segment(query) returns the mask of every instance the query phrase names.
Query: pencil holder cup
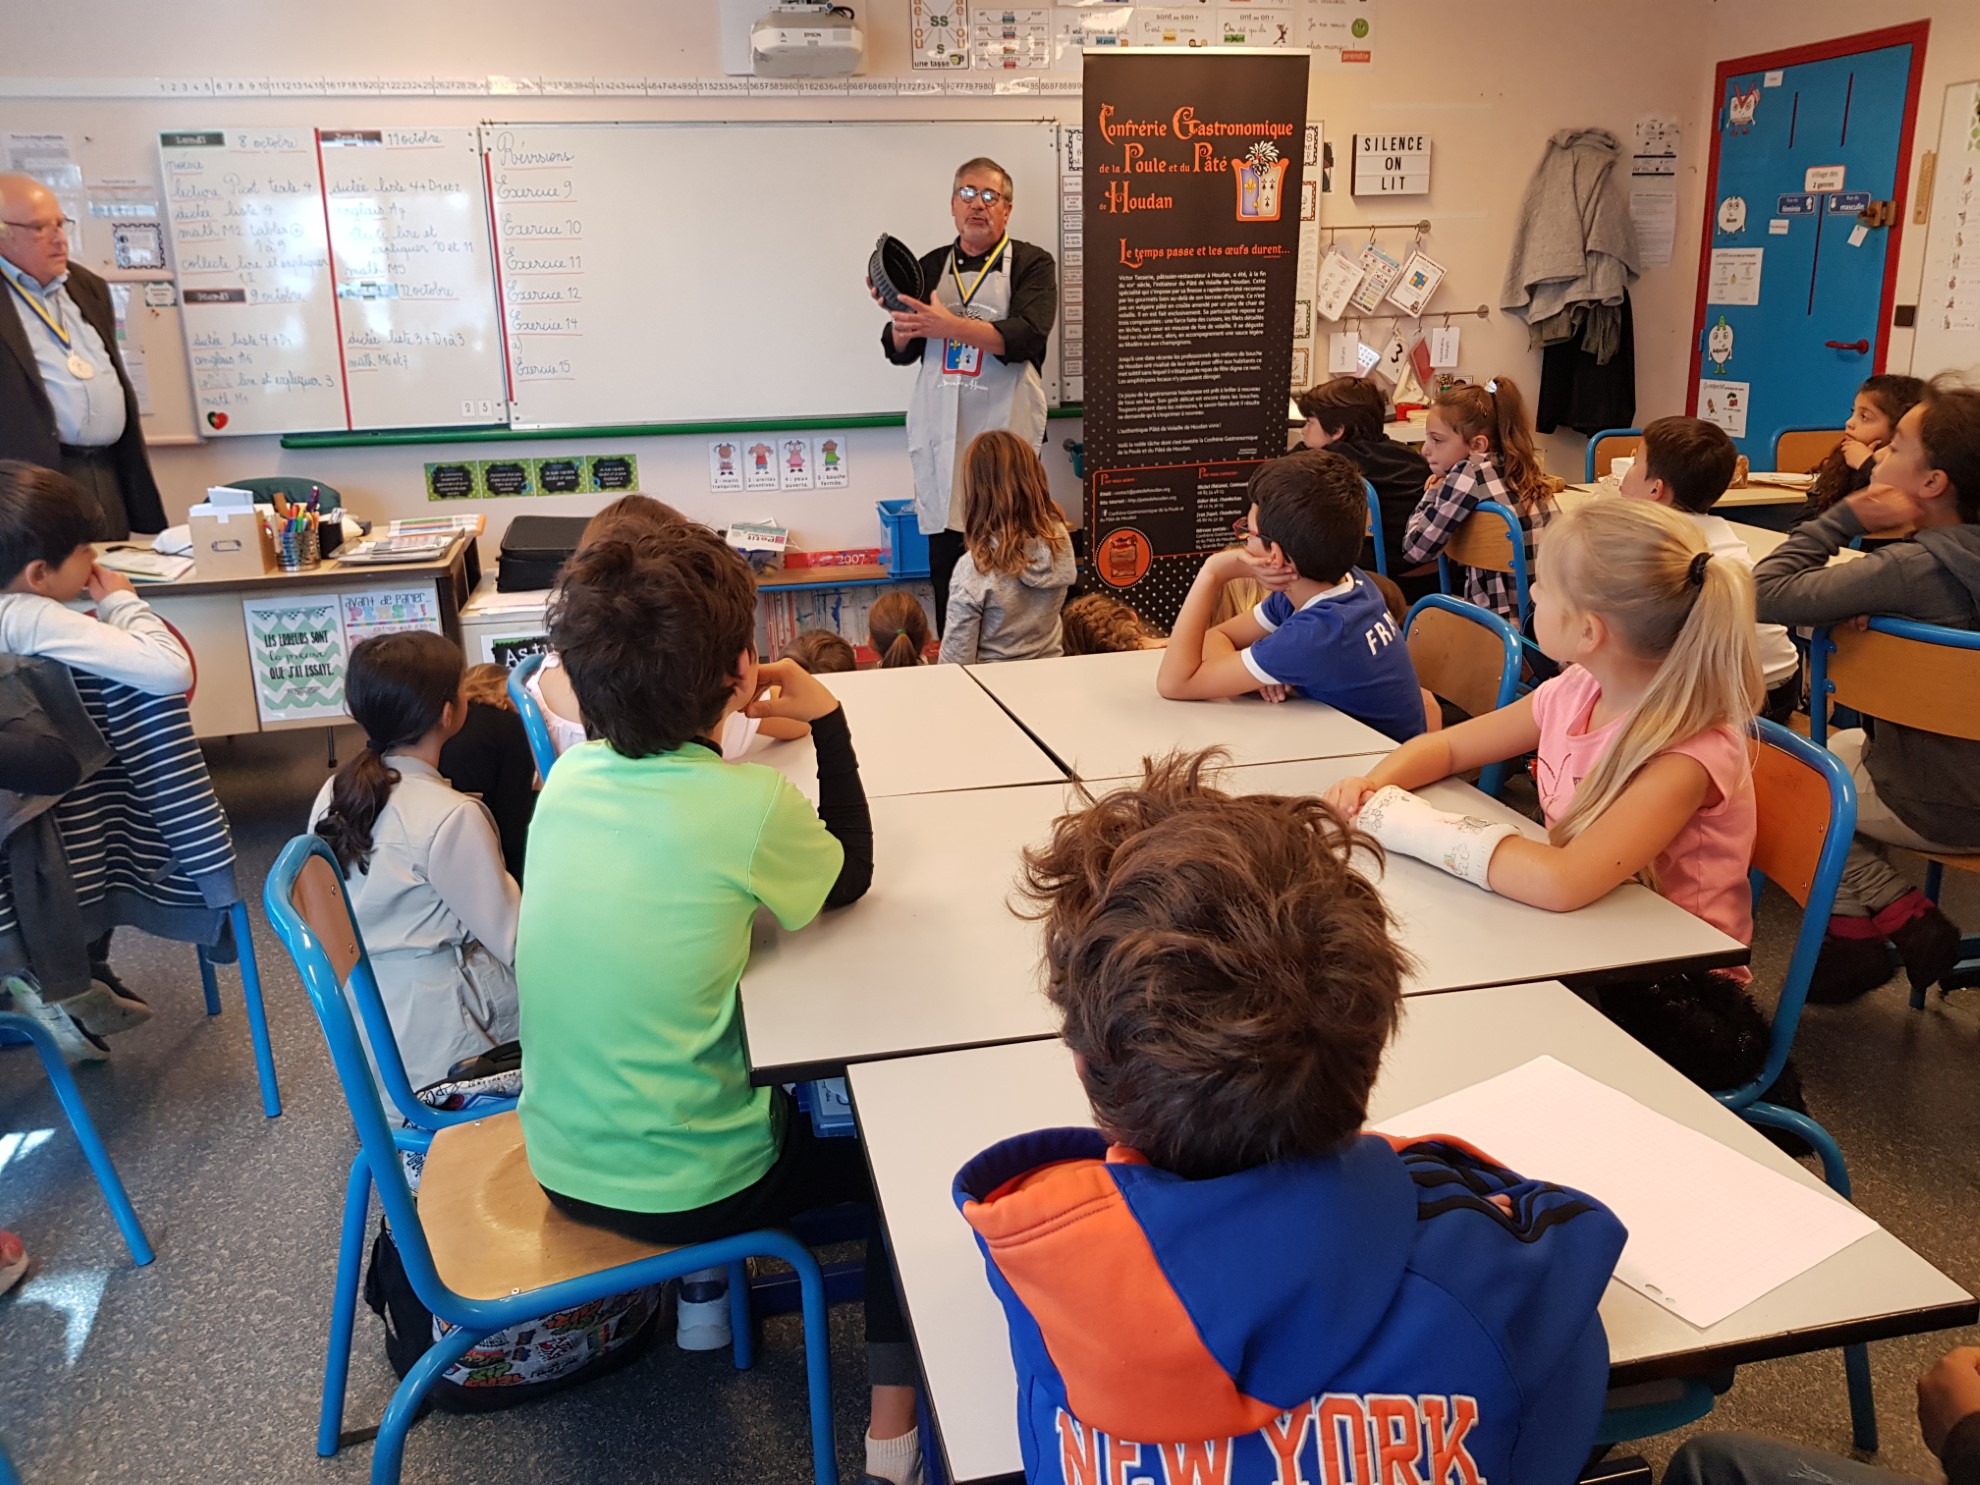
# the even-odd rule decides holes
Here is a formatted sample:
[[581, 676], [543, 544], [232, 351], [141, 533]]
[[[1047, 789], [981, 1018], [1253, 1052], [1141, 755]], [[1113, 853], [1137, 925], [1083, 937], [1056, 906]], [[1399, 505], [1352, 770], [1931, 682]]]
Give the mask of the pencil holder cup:
[[299, 531], [283, 530], [277, 532], [275, 541], [277, 564], [281, 571], [290, 572], [314, 569], [320, 564], [319, 532], [315, 527], [307, 527]]

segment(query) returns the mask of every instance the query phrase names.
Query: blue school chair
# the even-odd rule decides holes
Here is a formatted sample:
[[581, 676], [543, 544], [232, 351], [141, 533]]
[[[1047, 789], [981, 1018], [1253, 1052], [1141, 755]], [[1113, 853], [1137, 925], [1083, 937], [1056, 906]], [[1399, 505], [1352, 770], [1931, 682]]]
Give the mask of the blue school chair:
[[1513, 579], [1522, 645], [1544, 660], [1536, 646], [1524, 636], [1531, 627], [1532, 611], [1525, 531], [1517, 513], [1503, 503], [1487, 500], [1479, 502], [1470, 517], [1453, 533], [1438, 559], [1439, 583], [1442, 593], [1454, 596], [1456, 566], [1509, 574]]
[[[1810, 696], [1810, 737], [1817, 746], [1826, 745], [1831, 703], [1883, 721], [1971, 741], [1980, 741], [1980, 632], [1947, 628], [1899, 618], [1876, 617], [1862, 631], [1848, 624], [1815, 629], [1809, 640]], [[1919, 853], [1927, 862], [1925, 893], [1936, 903], [1942, 891], [1944, 868], [1980, 873], [1980, 853]], [[1980, 969], [1980, 936], [1968, 935], [1962, 942], [1962, 960], [1949, 977], [1969, 981]], [[1926, 990], [1914, 989], [1909, 1000], [1913, 1009], [1924, 1009]]]
[[1371, 482], [1364, 479], [1363, 483], [1368, 511], [1366, 533], [1373, 546], [1376, 571], [1385, 576], [1389, 575], [1388, 557], [1382, 523], [1382, 512], [1378, 496]]
[[[786, 1232], [762, 1230], [675, 1249], [639, 1244], [568, 1219], [551, 1204], [530, 1175], [516, 1112], [451, 1112], [426, 1108], [414, 1098], [334, 856], [320, 838], [305, 834], [286, 845], [264, 885], [264, 909], [299, 972], [324, 1033], [361, 1145], [348, 1182], [317, 1452], [334, 1455], [339, 1439], [369, 1192], [375, 1186], [412, 1288], [435, 1317], [456, 1328], [433, 1345], [400, 1382], [377, 1431], [371, 1475], [373, 1485], [393, 1485], [400, 1477], [405, 1437], [431, 1384], [481, 1340], [509, 1327], [717, 1265], [729, 1268], [735, 1366], [752, 1366], [754, 1342], [746, 1261], [751, 1257], [777, 1258], [795, 1270], [801, 1291], [815, 1485], [838, 1485], [831, 1410], [825, 1285], [816, 1260], [801, 1242]], [[356, 1000], [388, 1096], [403, 1117], [417, 1114], [421, 1126], [392, 1130], [345, 994]], [[416, 1204], [400, 1161], [401, 1150], [425, 1155], [420, 1199]]]
[[[257, 961], [251, 935], [251, 922], [245, 900], [237, 901], [229, 908], [231, 927], [238, 948], [242, 990], [264, 1114], [269, 1118], [280, 1117], [282, 1109]], [[206, 1012], [210, 1018], [221, 1014], [222, 1010], [214, 962], [208, 950], [202, 947], [197, 952]]]
[[546, 781], [557, 758], [557, 752], [541, 707], [526, 685], [527, 681], [542, 665], [544, 657], [541, 652], [523, 657], [510, 669], [506, 684], [508, 694], [522, 720], [539, 776]]
[[20, 1477], [16, 1472], [9, 1457], [4, 1448], [0, 1446], [0, 1485], [21, 1485]]
[[[1768, 1057], [1757, 1076], [1739, 1088], [1715, 1092], [1717, 1099], [1752, 1124], [1798, 1135], [1819, 1155], [1826, 1184], [1847, 1199], [1852, 1188], [1843, 1154], [1833, 1136], [1807, 1115], [1763, 1099], [1787, 1063], [1855, 828], [1856, 794], [1848, 772], [1834, 755], [1783, 726], [1761, 719], [1754, 723], [1753, 777], [1759, 818], [1751, 874], [1756, 907], [1764, 882], [1770, 880], [1801, 905], [1802, 917], [1774, 1013]], [[1855, 1445], [1868, 1452], [1877, 1449], [1877, 1428], [1866, 1347], [1860, 1344], [1843, 1348]]]
[[[0, 1011], [0, 1045], [27, 1043], [33, 1045], [132, 1256], [134, 1264], [142, 1266], [152, 1263], [155, 1255], [115, 1167], [96, 1130], [71, 1071], [51, 1033], [32, 1017], [17, 1011]], [[0, 1452], [0, 1467], [5, 1465], [4, 1452]], [[0, 1485], [9, 1477], [0, 1471]]]
[[[1463, 600], [1435, 593], [1418, 601], [1409, 611], [1404, 621], [1404, 636], [1420, 683], [1475, 717], [1509, 705], [1517, 697], [1522, 667], [1519, 636], [1501, 616]], [[1508, 767], [1502, 760], [1482, 770], [1477, 787], [1498, 798]]]
[[1634, 457], [1640, 452], [1643, 430], [1635, 428], [1615, 428], [1598, 431], [1590, 439], [1586, 449], [1585, 482], [1592, 483], [1610, 472], [1612, 462], [1615, 457]]

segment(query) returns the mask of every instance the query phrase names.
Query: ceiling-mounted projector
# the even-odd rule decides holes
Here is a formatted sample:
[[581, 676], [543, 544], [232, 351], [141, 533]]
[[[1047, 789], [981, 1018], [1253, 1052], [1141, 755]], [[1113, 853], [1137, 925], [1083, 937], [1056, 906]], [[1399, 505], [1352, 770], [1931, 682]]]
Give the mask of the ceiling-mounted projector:
[[826, 0], [784, 0], [754, 23], [750, 33], [751, 68], [758, 77], [777, 79], [831, 78], [849, 76], [858, 70], [863, 59], [864, 37], [851, 8]]

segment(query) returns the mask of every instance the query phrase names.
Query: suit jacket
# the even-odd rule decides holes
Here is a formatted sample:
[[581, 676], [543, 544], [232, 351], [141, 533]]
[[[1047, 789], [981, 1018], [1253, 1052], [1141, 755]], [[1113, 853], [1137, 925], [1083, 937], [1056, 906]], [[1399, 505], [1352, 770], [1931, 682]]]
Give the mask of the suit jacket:
[[[53, 411], [15, 294], [0, 286], [0, 395], [0, 456], [60, 470], [60, 445]], [[112, 448], [119, 488], [133, 532], [156, 533], [167, 526], [162, 501], [150, 467], [140, 426], [136, 397], [117, 346], [114, 316], [107, 283], [88, 269], [71, 264], [66, 289], [84, 319], [97, 331], [110, 355], [125, 394], [126, 430]]]

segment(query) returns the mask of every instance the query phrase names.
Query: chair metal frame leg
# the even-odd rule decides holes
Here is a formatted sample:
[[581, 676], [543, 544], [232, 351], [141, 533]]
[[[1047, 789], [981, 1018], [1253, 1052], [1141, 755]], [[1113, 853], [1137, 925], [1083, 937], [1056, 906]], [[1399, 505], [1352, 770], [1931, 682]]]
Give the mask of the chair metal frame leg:
[[[1792, 1132], [1802, 1138], [1816, 1151], [1822, 1163], [1825, 1183], [1846, 1199], [1852, 1198], [1852, 1185], [1840, 1147], [1826, 1129], [1804, 1114], [1764, 1102], [1755, 1102], [1738, 1111], [1744, 1119], [1759, 1126]], [[1854, 1446], [1872, 1454], [1880, 1447], [1867, 1345], [1859, 1343], [1842, 1348]]]
[[[265, 1117], [280, 1117], [282, 1108], [259, 973], [251, 935], [251, 924], [245, 900], [230, 907], [230, 919], [238, 951], [244, 1004], [248, 1022]], [[222, 1010], [215, 969], [205, 949], [197, 951], [207, 1014], [216, 1017]]]
[[745, 1371], [753, 1368], [755, 1343], [754, 1320], [751, 1302], [750, 1277], [747, 1260], [736, 1260], [728, 1266], [728, 1292], [731, 1315], [733, 1359], [736, 1370]]
[[39, 1022], [17, 1012], [0, 1012], [0, 1025], [22, 1034], [32, 1043], [136, 1266], [149, 1265], [156, 1256], [118, 1173], [98, 1134], [72, 1073], [52, 1035]]
[[323, 1457], [334, 1456], [340, 1445], [349, 1366], [361, 1274], [371, 1188], [368, 1168], [361, 1152], [354, 1157], [346, 1190], [329, 1336], [326, 1352], [316, 1451]]

